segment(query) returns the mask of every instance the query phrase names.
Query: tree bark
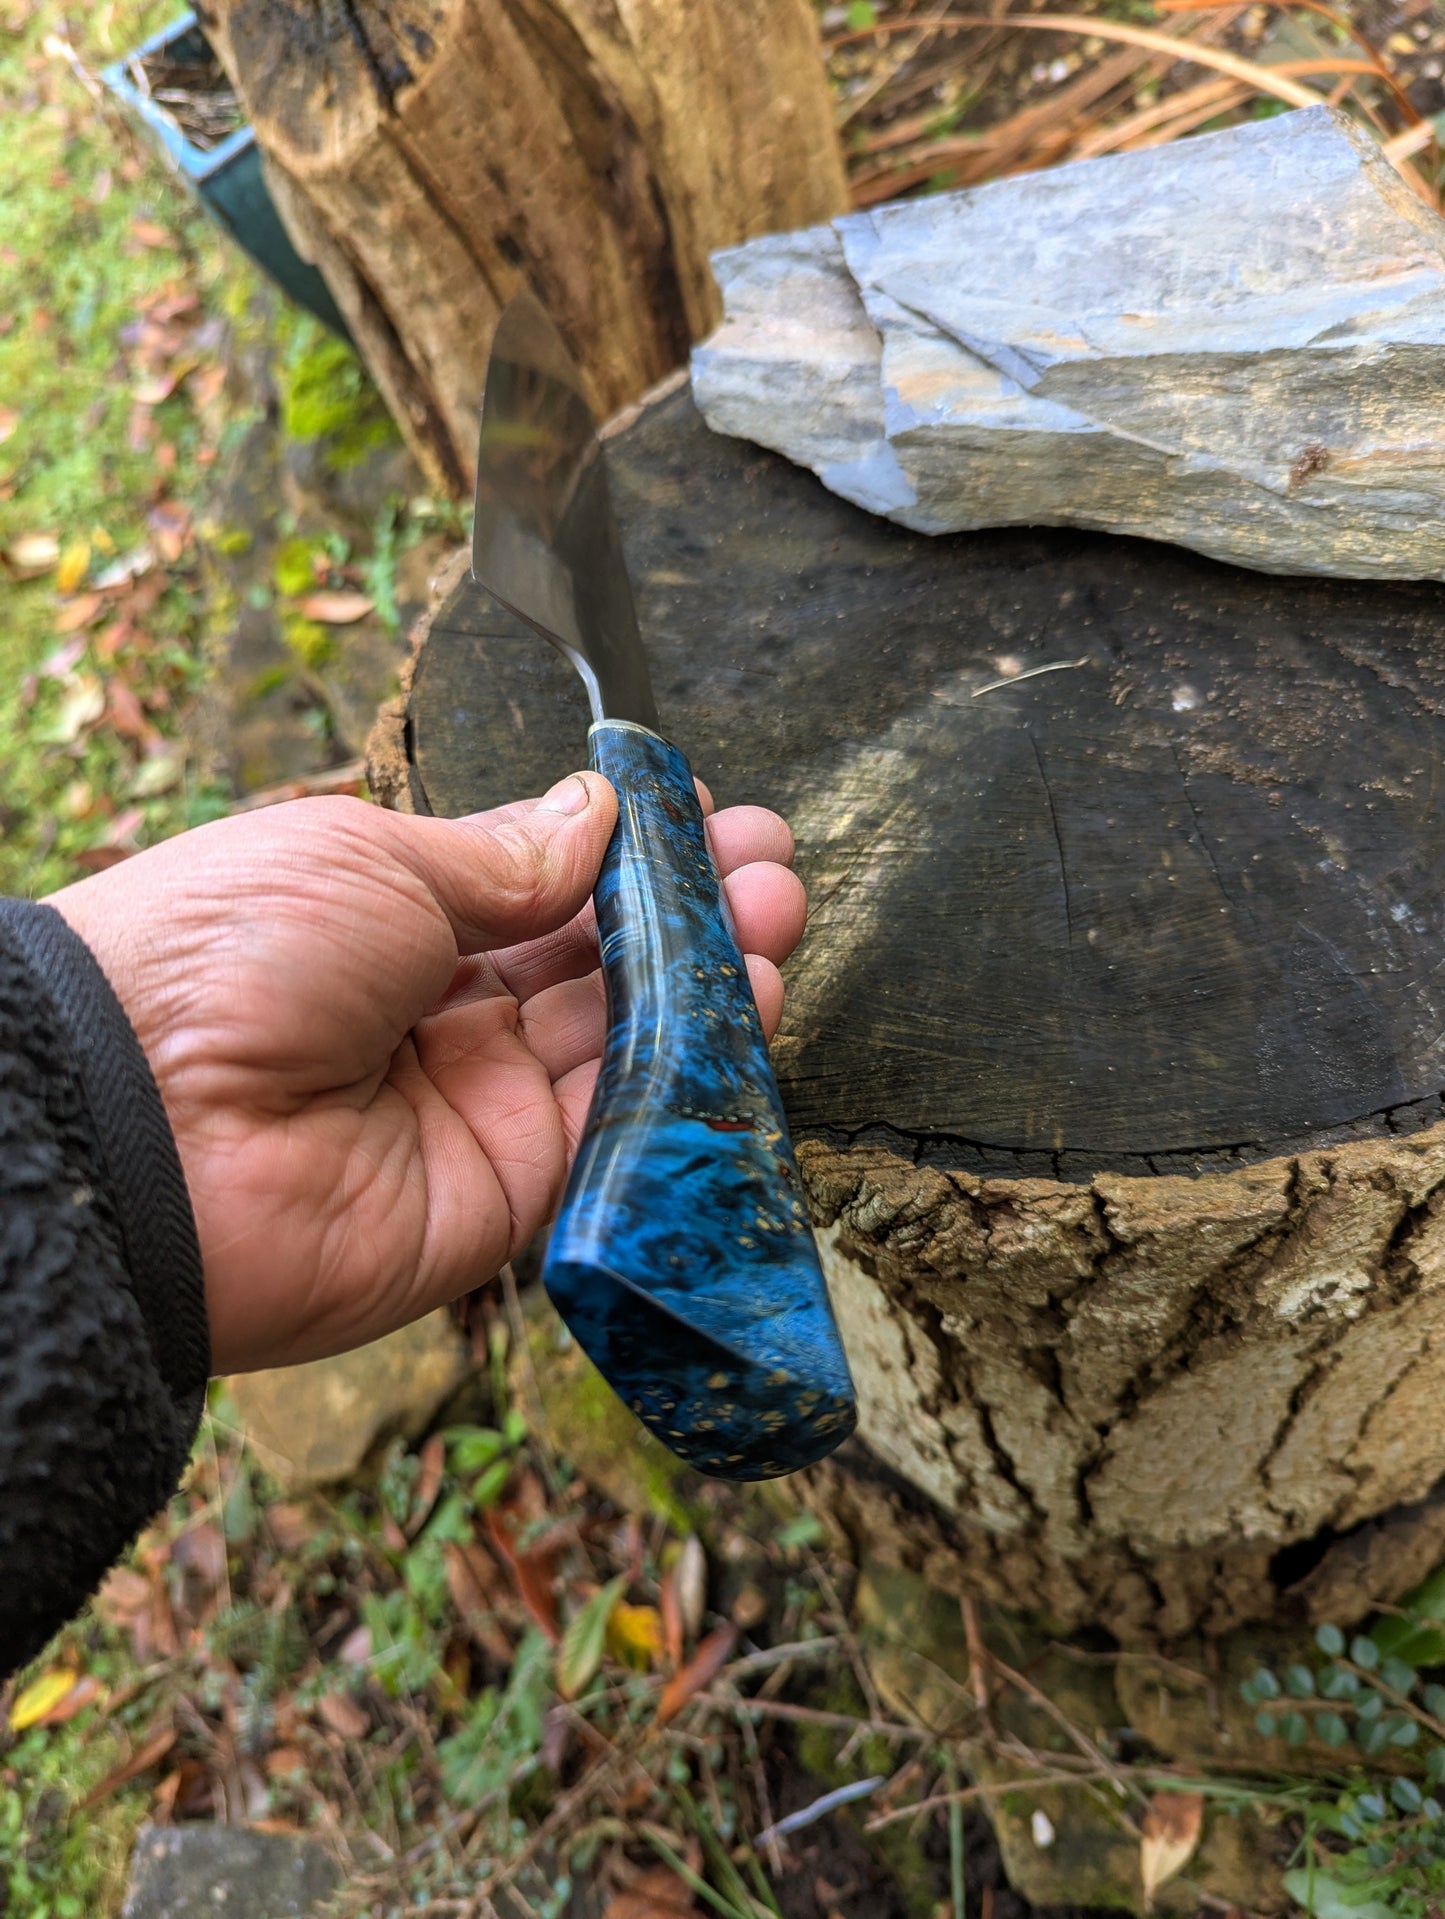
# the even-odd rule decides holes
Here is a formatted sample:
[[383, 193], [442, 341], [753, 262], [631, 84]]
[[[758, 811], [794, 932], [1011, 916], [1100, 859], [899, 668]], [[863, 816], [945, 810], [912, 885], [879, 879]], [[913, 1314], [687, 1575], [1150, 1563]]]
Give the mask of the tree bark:
[[[678, 389], [618, 423], [608, 455], [664, 725], [720, 800], [771, 803], [792, 820], [813, 909], [774, 1054], [861, 1399], [860, 1439], [808, 1477], [814, 1507], [873, 1556], [1067, 1627], [1102, 1625], [1127, 1644], [1304, 1615], [1344, 1623], [1406, 1591], [1445, 1554], [1445, 1112], [1445, 819], [1433, 796], [1445, 771], [1445, 683], [1438, 586], [1274, 580], [1151, 543], [1074, 533], [1003, 531], [927, 540], [861, 514], [776, 457], [708, 433]], [[541, 789], [582, 758], [586, 699], [562, 660], [463, 587], [418, 633], [409, 688], [377, 729], [374, 778], [392, 800], [450, 815]]]
[[762, 232], [826, 219], [845, 205], [844, 176], [810, 0], [364, 0], [208, 0], [200, 13], [254, 125], [276, 201], [301, 251], [318, 263], [402, 430], [434, 482], [457, 494], [468, 489], [475, 456], [476, 419], [494, 318], [512, 292], [529, 282], [567, 337], [602, 415], [633, 399], [679, 363], [721, 312], [707, 264], [710, 250]]

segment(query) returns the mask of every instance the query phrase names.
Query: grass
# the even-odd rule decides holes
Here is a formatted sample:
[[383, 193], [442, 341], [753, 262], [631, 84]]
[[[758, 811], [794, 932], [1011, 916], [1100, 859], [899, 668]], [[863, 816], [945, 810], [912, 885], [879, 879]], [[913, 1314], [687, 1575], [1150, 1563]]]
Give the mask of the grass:
[[[77, 725], [118, 677], [136, 694], [148, 730], [173, 741], [198, 680], [206, 598], [190, 554], [183, 548], [141, 592], [141, 615], [108, 659], [97, 642], [128, 610], [125, 590], [106, 593], [79, 657], [62, 667], [53, 662], [67, 639], [61, 615], [122, 557], [155, 547], [157, 525], [183, 525], [217, 455], [218, 427], [201, 378], [216, 353], [204, 321], [245, 303], [251, 275], [193, 201], [110, 107], [91, 96], [57, 41], [73, 30], [77, 57], [91, 73], [174, 13], [173, 4], [121, 3], [71, 16], [46, 3], [12, 14], [0, 44], [0, 176], [5, 182], [4, 242], [0, 253], [0, 551], [10, 556], [0, 633], [0, 889], [36, 895], [76, 876], [75, 858], [104, 843], [120, 818], [132, 844], [169, 832], [216, 807], [189, 764], [140, 780], [137, 742], [96, 717]], [[156, 315], [184, 308], [169, 330], [196, 365], [156, 402]], [[60, 560], [27, 578], [13, 560], [51, 541]]]

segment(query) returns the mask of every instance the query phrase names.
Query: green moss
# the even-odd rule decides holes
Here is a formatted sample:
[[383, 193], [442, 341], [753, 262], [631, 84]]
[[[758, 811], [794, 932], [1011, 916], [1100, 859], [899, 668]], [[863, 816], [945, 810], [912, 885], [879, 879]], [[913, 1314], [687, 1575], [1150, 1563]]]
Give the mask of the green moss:
[[[928, 1859], [918, 1839], [902, 1824], [865, 1834], [862, 1829], [869, 1809], [866, 1801], [861, 1808], [845, 1807], [836, 1815], [847, 1819], [890, 1872], [909, 1919], [932, 1919], [938, 1908], [940, 1889], [938, 1867]], [[897, 1769], [897, 1753], [890, 1741], [878, 1735], [865, 1740], [845, 1768], [837, 1763], [842, 1737], [836, 1729], [815, 1725], [802, 1725], [798, 1728], [796, 1749], [800, 1766], [828, 1790], [868, 1774], [888, 1776]], [[851, 1671], [839, 1670], [809, 1697], [810, 1706], [864, 1720], [869, 1711]]]
[[325, 558], [324, 542], [318, 537], [306, 538], [295, 536], [283, 541], [277, 551], [273, 567], [273, 576], [278, 590], [287, 597], [297, 597], [314, 589], [318, 578], [316, 560]]
[[285, 641], [288, 647], [305, 666], [316, 669], [329, 663], [336, 657], [337, 643], [334, 633], [326, 627], [296, 612], [288, 612], [283, 615], [282, 625]]
[[211, 543], [217, 552], [226, 557], [239, 557], [249, 553], [254, 543], [253, 534], [243, 527], [231, 527], [218, 530], [211, 537]]
[[280, 372], [283, 428], [288, 437], [302, 441], [329, 440], [326, 458], [332, 469], [340, 471], [360, 463], [372, 449], [397, 440], [397, 431], [371, 379], [350, 347], [305, 315], [294, 325]]

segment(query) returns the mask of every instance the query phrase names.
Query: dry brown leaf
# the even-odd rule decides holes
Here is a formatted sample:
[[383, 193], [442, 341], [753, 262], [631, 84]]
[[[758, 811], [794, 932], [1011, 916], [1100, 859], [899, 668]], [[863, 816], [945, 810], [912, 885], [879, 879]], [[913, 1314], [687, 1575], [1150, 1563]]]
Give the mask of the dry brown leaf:
[[154, 1766], [174, 1745], [177, 1735], [174, 1726], [166, 1724], [157, 1727], [129, 1757], [101, 1779], [79, 1803], [82, 1809], [91, 1807]]
[[55, 621], [55, 628], [58, 633], [65, 634], [73, 633], [89, 625], [98, 618], [104, 607], [103, 597], [98, 592], [89, 592], [74, 599], [60, 609]]
[[657, 1710], [657, 1724], [665, 1724], [696, 1694], [704, 1689], [724, 1666], [730, 1657], [738, 1636], [736, 1627], [728, 1626], [716, 1630], [702, 1641], [692, 1658], [668, 1683], [662, 1693]]
[[420, 1467], [405, 1528], [408, 1539], [414, 1539], [432, 1512], [440, 1490], [445, 1466], [446, 1442], [442, 1433], [435, 1433], [428, 1438], [421, 1449], [419, 1456]]
[[692, 1919], [697, 1910], [692, 1891], [684, 1880], [668, 1866], [659, 1865], [643, 1870], [631, 1885], [613, 1895], [604, 1912], [603, 1919]]
[[1154, 1893], [1186, 1865], [1198, 1844], [1202, 1829], [1204, 1806], [1203, 1796], [1196, 1793], [1160, 1791], [1152, 1795], [1142, 1823], [1140, 1850], [1140, 1868], [1146, 1908], [1152, 1907]]
[[340, 625], [353, 623], [363, 618], [373, 610], [374, 602], [369, 596], [356, 591], [340, 590], [323, 590], [308, 594], [301, 600], [299, 609], [303, 616], [323, 624]]
[[329, 1730], [346, 1740], [355, 1741], [363, 1738], [370, 1728], [370, 1718], [363, 1708], [350, 1696], [342, 1693], [327, 1693], [317, 1703], [318, 1715]]
[[19, 413], [13, 409], [0, 406], [0, 445], [11, 438], [18, 427], [21, 417]]
[[673, 1563], [662, 1575], [659, 1590], [664, 1650], [668, 1665], [674, 1671], [681, 1665], [684, 1648], [684, 1639], [682, 1615], [678, 1594], [677, 1566]]
[[132, 687], [123, 680], [112, 679], [108, 685], [106, 718], [113, 731], [125, 738], [144, 744], [158, 737], [155, 729], [146, 716], [137, 695]]
[[273, 1538], [282, 1551], [289, 1553], [299, 1552], [314, 1535], [315, 1523], [307, 1507], [299, 1503], [276, 1503], [265, 1508], [265, 1521]]
[[264, 1759], [264, 1769], [269, 1778], [278, 1778], [290, 1773], [306, 1770], [308, 1765], [307, 1755], [297, 1746], [280, 1746], [272, 1750]]
[[131, 222], [131, 231], [134, 238], [144, 246], [151, 248], [162, 248], [171, 245], [171, 237], [165, 229], [156, 223], [145, 219], [136, 219]]
[[487, 1508], [486, 1519], [491, 1539], [512, 1577], [517, 1592], [529, 1614], [552, 1645], [560, 1645], [561, 1631], [553, 1582], [553, 1553], [545, 1551], [520, 1551], [516, 1546], [514, 1534], [517, 1516], [513, 1508]]
[[105, 1699], [107, 1690], [94, 1675], [87, 1674], [53, 1707], [34, 1723], [46, 1728], [63, 1724], [74, 1718], [84, 1709]]

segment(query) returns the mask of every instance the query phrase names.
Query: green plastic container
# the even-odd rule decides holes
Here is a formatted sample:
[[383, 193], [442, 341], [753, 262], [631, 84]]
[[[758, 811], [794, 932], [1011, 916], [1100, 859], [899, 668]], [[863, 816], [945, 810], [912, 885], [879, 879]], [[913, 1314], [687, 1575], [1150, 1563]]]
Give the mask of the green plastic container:
[[135, 115], [215, 220], [287, 295], [343, 337], [350, 335], [320, 272], [297, 254], [267, 189], [254, 132], [247, 124], [239, 127], [207, 150], [193, 143], [164, 104], [148, 95], [140, 70], [142, 61], [161, 51], [177, 66], [213, 67], [216, 59], [194, 14], [187, 13], [136, 47], [126, 58], [102, 71], [105, 84]]

